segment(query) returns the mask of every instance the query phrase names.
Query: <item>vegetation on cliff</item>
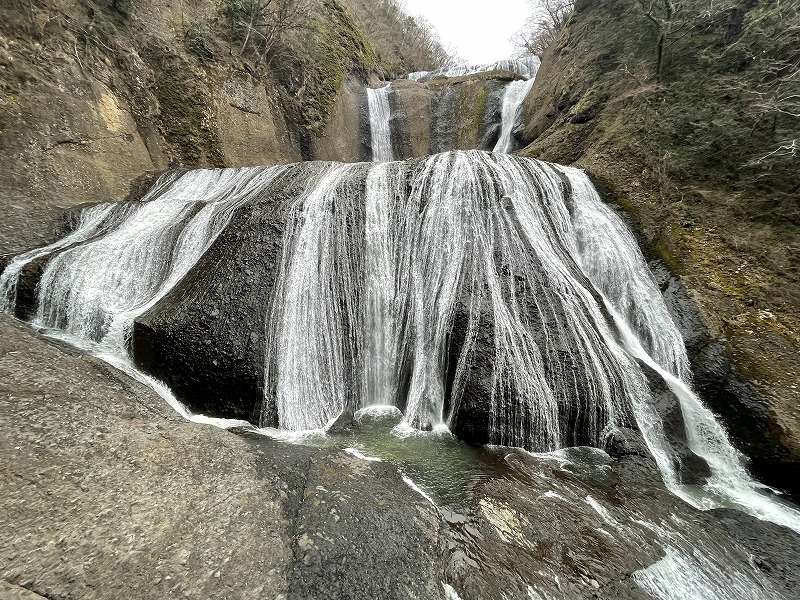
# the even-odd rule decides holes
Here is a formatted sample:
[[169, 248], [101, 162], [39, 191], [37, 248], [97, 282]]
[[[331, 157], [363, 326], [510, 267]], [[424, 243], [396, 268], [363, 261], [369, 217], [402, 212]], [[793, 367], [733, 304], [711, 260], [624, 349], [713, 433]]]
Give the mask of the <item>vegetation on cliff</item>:
[[402, 8], [402, 3], [397, 0], [344, 0], [358, 27], [371, 42], [381, 66], [383, 79], [388, 80], [397, 78], [409, 72], [431, 70], [448, 65], [452, 62], [452, 57], [439, 38], [435, 28], [421, 17], [408, 15]]
[[289, 127], [298, 137], [322, 135], [336, 96], [345, 74], [388, 76], [404, 70], [436, 67], [449, 58], [430, 27], [404, 14], [394, 0], [384, 0], [376, 5], [350, 0], [205, 0], [192, 6], [182, 1], [165, 5], [148, 0], [11, 0], [0, 26], [6, 51], [0, 57], [3, 70], [0, 86], [7, 93], [29, 81], [47, 77], [48, 64], [57, 52], [74, 61], [80, 70], [109, 84], [127, 100], [140, 128], [156, 123], [174, 158], [187, 166], [224, 164], [224, 152], [216, 134], [215, 95], [222, 79], [234, 71], [247, 73], [269, 89], [288, 116]]
[[[800, 267], [800, 173], [797, 150], [800, 130], [798, 103], [800, 1], [754, 0], [710, 3], [697, 0], [579, 0], [564, 30], [545, 53], [536, 88], [528, 102], [525, 134], [531, 145], [523, 153], [585, 167], [632, 216], [656, 254], [683, 277], [706, 316], [712, 332], [729, 342], [729, 350], [737, 365], [768, 401], [773, 418], [770, 431], [761, 431], [762, 441], [789, 463], [800, 458], [800, 393], [798, 389], [800, 354]], [[731, 407], [714, 406], [723, 413]]]
[[532, 9], [532, 13], [523, 26], [513, 37], [512, 41], [521, 55], [535, 55], [541, 57], [549, 46], [554, 42], [564, 28], [569, 17], [574, 9], [575, 0], [529, 0]]

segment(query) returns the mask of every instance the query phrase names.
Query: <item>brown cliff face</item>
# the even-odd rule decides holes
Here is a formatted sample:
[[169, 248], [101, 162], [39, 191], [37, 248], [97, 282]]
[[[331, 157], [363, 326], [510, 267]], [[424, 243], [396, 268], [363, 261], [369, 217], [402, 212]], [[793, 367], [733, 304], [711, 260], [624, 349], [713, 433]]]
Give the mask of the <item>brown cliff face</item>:
[[[681, 277], [711, 333], [709, 345], [695, 350], [698, 355], [713, 354], [721, 366], [726, 353], [739, 373], [719, 366], [716, 385], [705, 397], [722, 416], [737, 443], [754, 458], [754, 467], [780, 479], [798, 471], [800, 456], [800, 269], [797, 262], [800, 224], [797, 158], [785, 148], [800, 137], [800, 120], [777, 101], [796, 79], [800, 55], [790, 33], [800, 17], [800, 2], [715, 3], [713, 13], [698, 2], [680, 2], [676, 13], [655, 12], [646, 16], [642, 4], [633, 0], [605, 0], [597, 2], [580, 1], [564, 32], [548, 50], [526, 108], [526, 137], [530, 144], [522, 154], [584, 167], [607, 192], [607, 197], [626, 208], [652, 252]], [[726, 351], [708, 349], [722, 341]]]
[[319, 157], [355, 161], [349, 130], [342, 126], [356, 109], [349, 103], [353, 82], [366, 82], [368, 73], [381, 68], [371, 45], [352, 20], [347, 8], [336, 0], [309, 0], [300, 27], [289, 32], [271, 52], [260, 54], [251, 46], [243, 46], [226, 15], [224, 1], [177, 2], [89, 0], [9, 0], [0, 9], [0, 163], [0, 205], [5, 216], [0, 227], [0, 255], [48, 241], [63, 209], [87, 201], [122, 200], [128, 193], [130, 181], [145, 173], [173, 167], [211, 167], [274, 164]]

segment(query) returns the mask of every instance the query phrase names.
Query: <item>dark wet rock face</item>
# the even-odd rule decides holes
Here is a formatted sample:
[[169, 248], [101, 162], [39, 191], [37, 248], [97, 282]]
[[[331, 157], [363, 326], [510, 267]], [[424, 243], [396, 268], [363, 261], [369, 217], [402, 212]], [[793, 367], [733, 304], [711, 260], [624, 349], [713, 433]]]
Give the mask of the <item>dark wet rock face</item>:
[[[267, 329], [266, 324], [271, 311], [282, 252], [286, 212], [297, 193], [290, 172], [235, 212], [230, 223], [186, 276], [158, 303], [134, 322], [131, 346], [132, 357], [139, 367], [165, 382], [191, 410], [209, 415], [258, 422], [264, 396], [264, 370]], [[265, 426], [277, 426], [274, 405], [267, 405], [263, 422]]]
[[231, 223], [182, 282], [154, 307], [135, 321], [132, 339], [132, 353], [138, 366], [166, 383], [192, 410], [213, 416], [257, 420], [263, 396], [263, 379], [265, 323], [271, 307], [271, 300], [282, 249], [283, 220], [277, 199], [271, 197], [253, 203], [237, 212]]
[[297, 515], [298, 524], [293, 541], [293, 552], [296, 559], [291, 570], [289, 600], [357, 598], [443, 598], [443, 591], [437, 580], [440, 570], [438, 556], [439, 516], [435, 508], [403, 482], [396, 468], [385, 463], [366, 461], [340, 453], [315, 462], [306, 481], [304, 496]]
[[640, 363], [640, 366], [647, 377], [652, 394], [654, 408], [661, 420], [665, 437], [674, 451], [674, 458], [677, 470], [682, 482], [686, 484], [701, 485], [711, 473], [709, 466], [704, 460], [693, 453], [689, 447], [685, 422], [679, 401], [656, 372], [646, 365]]
[[692, 369], [693, 388], [707, 405], [719, 416], [737, 447], [750, 459], [749, 468], [754, 476], [769, 484], [785, 490], [796, 498], [800, 497], [800, 463], [791, 456], [782, 439], [785, 434], [776, 421], [776, 416], [767, 399], [737, 370], [724, 341], [712, 335], [697, 306], [680, 278], [671, 274], [662, 262], [653, 259], [649, 265], [661, 290], [668, 309], [685, 342]]
[[612, 458], [621, 458], [631, 456], [635, 456], [648, 458], [652, 458], [649, 450], [640, 433], [632, 428], [619, 428], [612, 432], [607, 441], [605, 450]]
[[396, 91], [390, 90], [388, 98], [390, 112], [389, 127], [391, 135], [391, 140], [394, 158], [397, 160], [402, 160], [414, 157], [410, 136], [409, 126], [405, 108], [399, 95]]
[[[486, 309], [479, 311], [477, 320], [470, 319], [470, 308], [466, 303], [460, 303], [454, 317], [451, 336], [449, 345], [446, 396], [448, 400], [447, 409], [453, 411], [451, 426], [453, 433], [459, 438], [474, 444], [490, 444], [499, 437], [498, 432], [492, 430], [492, 376], [495, 361], [494, 328], [493, 318], [490, 311]], [[468, 365], [464, 378], [462, 396], [455, 400], [451, 397], [457, 366], [462, 353], [469, 348], [469, 355], [465, 357]]]
[[762, 572], [766, 578], [775, 583], [778, 591], [783, 593], [786, 598], [795, 597], [800, 589], [800, 540], [797, 535], [788, 534], [786, 529], [772, 523], [759, 520], [734, 510], [726, 509], [717, 509], [709, 512], [708, 517], [752, 555], [752, 562], [758, 570]]
[[478, 145], [478, 149], [490, 151], [493, 149], [500, 135], [502, 120], [502, 107], [507, 81], [501, 81], [491, 80], [486, 82], [486, 106], [481, 125]]
[[38, 282], [50, 257], [44, 256], [26, 264], [20, 272], [16, 288], [16, 304], [14, 316], [22, 320], [30, 320], [35, 316], [37, 303], [37, 288]]
[[[800, 535], [731, 510], [719, 510], [706, 513], [693, 510], [660, 487], [653, 461], [630, 455], [615, 461], [594, 449], [576, 448], [563, 453], [562, 460], [536, 458], [516, 452], [506, 454], [505, 462], [511, 469], [504, 475], [480, 483], [472, 489], [470, 504], [453, 512], [441, 511], [446, 530], [445, 577], [464, 600], [543, 597], [642, 600], [652, 597], [639, 584], [640, 572], [651, 568], [671, 552], [686, 557], [696, 554], [720, 563], [721, 586], [733, 576], [752, 583], [769, 597], [791, 597], [799, 590], [795, 574]], [[683, 570], [676, 577], [690, 579], [698, 574]]]

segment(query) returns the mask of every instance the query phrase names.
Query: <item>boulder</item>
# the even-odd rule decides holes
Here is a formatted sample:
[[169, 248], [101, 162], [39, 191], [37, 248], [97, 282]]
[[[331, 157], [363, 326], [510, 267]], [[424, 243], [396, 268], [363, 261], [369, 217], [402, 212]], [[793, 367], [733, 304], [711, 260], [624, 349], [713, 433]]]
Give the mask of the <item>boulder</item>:
[[[166, 383], [191, 410], [212, 416], [250, 420], [257, 424], [264, 397], [265, 335], [281, 258], [286, 205], [293, 197], [270, 187], [237, 210], [228, 225], [198, 262], [168, 294], [134, 322], [130, 351], [137, 366]], [[273, 407], [267, 406], [265, 425], [276, 425]]]

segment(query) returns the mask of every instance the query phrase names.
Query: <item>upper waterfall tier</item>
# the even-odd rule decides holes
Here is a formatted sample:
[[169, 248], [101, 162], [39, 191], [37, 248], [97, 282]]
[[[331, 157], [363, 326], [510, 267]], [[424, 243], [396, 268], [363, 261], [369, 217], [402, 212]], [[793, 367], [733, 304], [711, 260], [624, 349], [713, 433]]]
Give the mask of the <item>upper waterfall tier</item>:
[[448, 67], [432, 71], [420, 71], [407, 74], [407, 78], [414, 81], [427, 82], [439, 77], [456, 77], [478, 73], [496, 71], [505, 71], [514, 73], [526, 79], [531, 79], [535, 77], [540, 66], [540, 59], [536, 56], [529, 56], [524, 58], [504, 60], [480, 65], [458, 65], [454, 67]]
[[482, 150], [500, 152], [511, 152], [520, 148], [521, 143], [517, 138], [522, 125], [523, 107], [534, 85], [535, 79], [516, 79], [507, 74], [500, 76], [487, 74], [474, 76], [462, 81], [440, 80], [427, 84], [404, 80], [397, 80], [378, 88], [367, 88], [361, 106], [359, 131], [364, 158], [380, 161], [416, 158], [452, 150]]
[[475, 67], [460, 67], [432, 74], [411, 74], [408, 80], [397, 80], [377, 88], [367, 88], [361, 104], [360, 127], [362, 157], [378, 161], [416, 157], [453, 150], [477, 149], [498, 152], [511, 152], [521, 147], [517, 137], [522, 125], [522, 108], [533, 87], [539, 61], [534, 57]]
[[380, 88], [366, 88], [371, 142], [372, 160], [378, 162], [390, 161], [394, 159], [394, 154], [392, 145], [390, 124], [391, 112], [389, 101], [390, 83]]

